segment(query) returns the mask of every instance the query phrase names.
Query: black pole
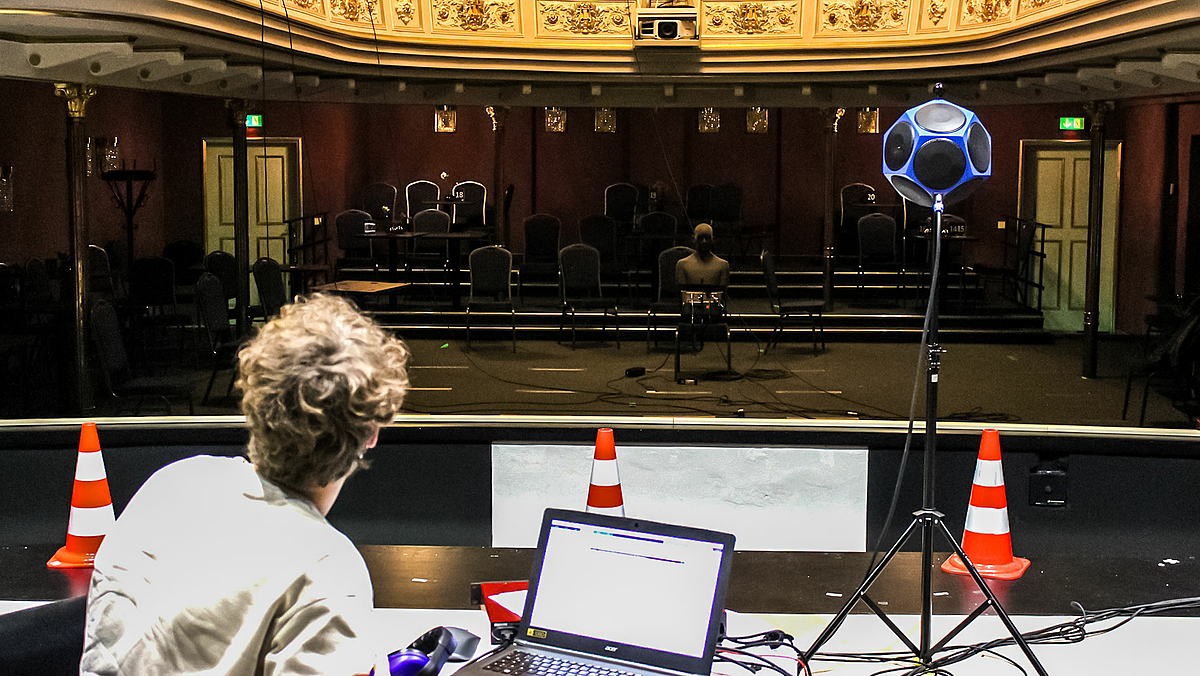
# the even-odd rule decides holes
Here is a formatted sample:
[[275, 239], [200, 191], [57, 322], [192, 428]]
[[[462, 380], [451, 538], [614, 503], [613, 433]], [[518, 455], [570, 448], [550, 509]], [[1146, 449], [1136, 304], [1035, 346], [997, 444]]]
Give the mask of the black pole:
[[1084, 107], [1090, 118], [1090, 155], [1086, 285], [1084, 311], [1084, 352], [1082, 374], [1085, 378], [1095, 377], [1097, 370], [1097, 347], [1099, 323], [1099, 304], [1103, 215], [1103, 184], [1105, 141], [1105, 118], [1115, 105], [1110, 101], [1099, 102], [1090, 102]]
[[226, 100], [226, 106], [231, 110], [231, 123], [233, 134], [234, 252], [237, 269], [236, 309], [235, 313], [236, 329], [239, 336], [247, 336], [251, 327], [248, 312], [250, 301], [249, 276], [250, 272], [249, 253], [248, 155], [246, 119], [247, 103], [241, 100]]
[[822, 111], [825, 117], [826, 135], [824, 170], [824, 212], [823, 235], [823, 302], [827, 311], [831, 306], [834, 285], [835, 251], [836, 235], [833, 214], [833, 190], [834, 148], [839, 120], [846, 111], [842, 108], [826, 109]]

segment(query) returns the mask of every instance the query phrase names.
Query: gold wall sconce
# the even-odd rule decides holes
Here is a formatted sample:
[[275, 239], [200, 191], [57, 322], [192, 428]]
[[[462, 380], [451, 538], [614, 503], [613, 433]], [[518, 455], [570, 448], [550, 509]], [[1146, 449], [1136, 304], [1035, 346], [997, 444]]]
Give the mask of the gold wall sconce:
[[857, 117], [857, 131], [861, 134], [876, 134], [880, 133], [879, 122], [879, 108], [866, 107], [858, 110]]
[[594, 121], [594, 131], [597, 133], [617, 133], [617, 128], [616, 111], [612, 108], [602, 107], [595, 108]]
[[768, 133], [769, 127], [769, 113], [767, 108], [758, 106], [747, 107], [746, 116], [746, 129], [747, 133], [762, 134]]
[[456, 131], [456, 107], [451, 105], [441, 105], [435, 109], [434, 126], [434, 131], [441, 133], [452, 133]]
[[544, 120], [545, 131], [549, 133], [565, 133], [567, 121], [567, 109], [559, 107], [545, 107], [545, 122]]
[[715, 133], [719, 132], [720, 126], [720, 110], [710, 107], [700, 109], [698, 116], [698, 133]]

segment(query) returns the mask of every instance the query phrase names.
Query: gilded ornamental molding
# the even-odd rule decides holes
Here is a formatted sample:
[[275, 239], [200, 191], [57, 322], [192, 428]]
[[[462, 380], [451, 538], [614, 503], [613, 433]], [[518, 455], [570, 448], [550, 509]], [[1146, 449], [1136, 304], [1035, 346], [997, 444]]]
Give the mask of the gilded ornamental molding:
[[377, 0], [329, 0], [329, 7], [330, 13], [333, 17], [354, 23], [373, 24], [382, 23]]
[[323, 0], [286, 0], [287, 4], [292, 5], [298, 8], [320, 14], [324, 14]]
[[965, 0], [963, 7], [963, 17], [962, 22], [963, 26], [989, 24], [1004, 19], [1010, 18], [1011, 14], [1012, 0]]
[[498, 32], [517, 33], [517, 13], [516, 2], [500, 0], [433, 0], [433, 13], [436, 26], [445, 29], [458, 29], [471, 32]]
[[747, 35], [796, 33], [798, 23], [798, 2], [771, 2], [709, 2], [704, 4], [705, 32], [712, 34], [728, 34]]
[[905, 28], [910, 9], [908, 0], [824, 0], [822, 7], [822, 21], [824, 30], [842, 32], [866, 32], [889, 31]]
[[420, 26], [418, 8], [413, 0], [395, 0], [394, 5], [394, 26], [398, 28], [403, 27]]
[[629, 3], [623, 2], [593, 2], [589, 1], [575, 2], [569, 1], [543, 1], [538, 4], [541, 29], [548, 32], [569, 33], [580, 35], [630, 35]]
[[935, 26], [939, 25], [944, 18], [947, 10], [947, 0], [931, 0], [927, 13], [930, 23]]

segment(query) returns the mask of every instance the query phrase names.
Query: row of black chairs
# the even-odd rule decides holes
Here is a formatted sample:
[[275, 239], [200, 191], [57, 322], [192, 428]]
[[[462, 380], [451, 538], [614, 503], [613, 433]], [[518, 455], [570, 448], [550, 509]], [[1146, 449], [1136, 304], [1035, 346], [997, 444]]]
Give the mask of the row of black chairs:
[[[405, 208], [403, 214], [397, 214], [398, 189], [393, 185], [382, 182], [370, 184], [361, 190], [360, 210], [368, 214], [373, 222], [382, 228], [410, 221], [420, 212], [432, 208], [437, 209], [442, 198], [440, 185], [428, 180], [418, 180], [410, 183], [404, 188]], [[463, 181], [455, 184], [450, 191], [453, 203], [445, 205], [452, 222], [467, 227], [486, 227], [487, 188], [477, 181]]]

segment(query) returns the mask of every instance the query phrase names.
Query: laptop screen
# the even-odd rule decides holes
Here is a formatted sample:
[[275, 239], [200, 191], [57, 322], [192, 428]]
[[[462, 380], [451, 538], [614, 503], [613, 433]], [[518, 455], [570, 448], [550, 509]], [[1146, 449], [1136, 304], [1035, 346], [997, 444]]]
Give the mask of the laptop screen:
[[526, 642], [539, 643], [634, 662], [695, 673], [708, 673], [734, 546], [732, 535], [659, 523], [557, 510], [547, 510], [527, 604], [521, 638]]

